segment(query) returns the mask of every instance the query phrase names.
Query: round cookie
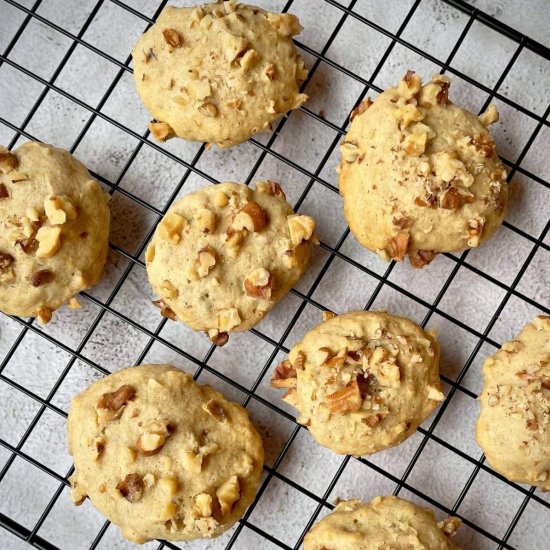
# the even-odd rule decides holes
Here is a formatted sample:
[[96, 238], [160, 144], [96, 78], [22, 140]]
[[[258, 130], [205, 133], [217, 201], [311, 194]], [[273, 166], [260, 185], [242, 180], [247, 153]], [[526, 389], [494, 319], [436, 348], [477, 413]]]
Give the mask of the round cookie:
[[378, 550], [382, 549], [403, 550], [419, 549], [440, 550], [459, 550], [449, 539], [455, 535], [461, 523], [458, 518], [450, 517], [438, 523], [432, 510], [394, 496], [384, 497], [378, 496], [368, 503], [363, 505], [359, 500], [340, 501], [332, 512], [315, 525], [306, 535], [304, 541], [304, 550]]
[[229, 528], [241, 517], [254, 498], [260, 479], [263, 463], [262, 442], [243, 407], [226, 400], [222, 394], [207, 386], [199, 386], [190, 375], [168, 365], [143, 365], [122, 370], [95, 383], [73, 399], [67, 423], [69, 452], [74, 457], [75, 471], [70, 480], [72, 485], [71, 498], [77, 506], [88, 496], [99, 511], [120, 528], [125, 538], [141, 544], [151, 539], [186, 540], [218, 536]]
[[271, 123], [289, 111], [297, 108], [307, 100], [307, 96], [299, 92], [299, 85], [307, 76], [307, 70], [292, 41], [292, 36], [300, 33], [302, 29], [296, 16], [286, 13], [269, 13], [257, 7], [238, 4], [232, 0], [195, 7], [181, 8], [169, 6], [164, 9], [155, 24], [140, 37], [133, 51], [134, 73], [137, 90], [147, 108], [155, 119], [149, 126], [154, 136], [161, 141], [176, 136], [189, 140], [215, 143], [221, 147], [229, 147], [245, 141], [262, 129], [270, 129]]
[[496, 153], [494, 142], [486, 128], [499, 118], [493, 105], [479, 118], [448, 100], [450, 81], [446, 76], [434, 75], [430, 83], [422, 86], [420, 77], [410, 70], [396, 87], [389, 88], [373, 102], [368, 99], [352, 112], [350, 129], [341, 146], [342, 162], [340, 168], [339, 184], [344, 203], [344, 213], [352, 232], [360, 243], [386, 260], [402, 261], [407, 254], [413, 267], [422, 267], [430, 263], [439, 252], [450, 252], [478, 246], [499, 228], [504, 218], [507, 202], [506, 172]]
[[157, 303], [165, 316], [182, 321], [195, 330], [206, 331], [213, 342], [222, 346], [227, 340], [227, 333], [248, 330], [259, 322], [278, 300], [282, 298], [300, 278], [309, 262], [312, 243], [316, 242], [314, 220], [309, 216], [295, 215], [282, 190], [276, 182], [256, 182], [257, 189], [253, 190], [244, 184], [228, 183], [207, 186], [185, 196], [171, 207], [157, 228], [145, 255], [148, 275], [154, 291], [163, 299]]
[[95, 284], [100, 278], [107, 257], [110, 215], [108, 205], [109, 195], [104, 193], [85, 167], [67, 151], [36, 142], [28, 142], [12, 152], [0, 146], [0, 310], [7, 314], [25, 317], [36, 317], [44, 324], [52, 318], [52, 312], [68, 302], [70, 307], [80, 307], [73, 296]]
[[550, 490], [550, 317], [538, 316], [522, 330], [514, 340], [505, 342], [500, 350], [486, 360], [483, 367], [484, 385], [480, 397], [481, 409], [476, 428], [476, 438], [491, 467], [512, 481], [538, 486], [545, 490]]
[[301, 413], [297, 421], [307, 427], [317, 442], [340, 454], [369, 455], [399, 444], [411, 435], [444, 398], [439, 381], [439, 347], [433, 333], [424, 330], [408, 319], [390, 315], [382, 311], [357, 311], [330, 318], [310, 331], [289, 351], [289, 358], [278, 365], [273, 374], [271, 382], [273, 387], [289, 389], [282, 399], [296, 408]]

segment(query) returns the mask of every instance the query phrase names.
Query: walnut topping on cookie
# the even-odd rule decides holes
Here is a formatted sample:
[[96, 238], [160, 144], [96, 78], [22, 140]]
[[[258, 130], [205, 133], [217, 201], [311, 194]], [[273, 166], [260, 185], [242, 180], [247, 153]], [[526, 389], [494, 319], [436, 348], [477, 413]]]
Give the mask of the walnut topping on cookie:
[[308, 264], [312, 245], [316, 243], [314, 219], [306, 215], [295, 215], [286, 200], [281, 185], [272, 181], [257, 182], [256, 190], [237, 183], [224, 183], [202, 188], [184, 197], [169, 210], [158, 226], [145, 255], [148, 275], [155, 292], [161, 296], [161, 300], [156, 302], [165, 316], [183, 321], [194, 329], [205, 332], [218, 347], [227, 343], [230, 332], [247, 330], [259, 322], [274, 304], [283, 297], [298, 280]]
[[438, 372], [439, 350], [434, 337], [407, 319], [391, 316], [383, 312], [351, 312], [331, 318], [308, 333], [289, 353], [289, 358], [278, 365], [273, 374], [271, 383], [274, 388], [287, 388], [284, 399], [301, 413], [298, 422], [307, 425], [314, 438], [320, 443], [341, 454], [367, 455], [398, 444], [408, 437], [432, 411], [441, 399]]
[[[71, 498], [77, 506], [87, 498], [108, 519], [120, 528], [124, 537], [134, 542], [143, 543], [157, 538], [178, 541], [218, 536], [236, 523], [253, 500], [262, 475], [263, 455], [262, 443], [244, 408], [225, 399], [223, 395], [209, 387], [198, 385], [189, 374], [167, 365], [146, 365], [122, 370], [95, 383], [73, 400], [68, 419], [68, 439], [70, 452], [74, 459], [75, 471], [71, 479]], [[117, 416], [117, 421], [105, 415], [105, 411]]]
[[[344, 213], [352, 231], [360, 243], [385, 259], [403, 260], [407, 254], [414, 268], [429, 265], [425, 253], [451, 252], [477, 246], [490, 237], [501, 225], [506, 210], [507, 192], [502, 164], [495, 151], [495, 143], [485, 127], [499, 119], [494, 106], [479, 118], [456, 105], [449, 98], [450, 81], [446, 76], [436, 75], [425, 85], [413, 71], [408, 71], [397, 87], [386, 89], [359, 117], [355, 111], [350, 128], [341, 145], [342, 161], [339, 170], [339, 187], [344, 200]], [[473, 236], [464, 230], [469, 219], [482, 218], [486, 221], [481, 234]], [[407, 227], [392, 228], [396, 211], [409, 221]]]

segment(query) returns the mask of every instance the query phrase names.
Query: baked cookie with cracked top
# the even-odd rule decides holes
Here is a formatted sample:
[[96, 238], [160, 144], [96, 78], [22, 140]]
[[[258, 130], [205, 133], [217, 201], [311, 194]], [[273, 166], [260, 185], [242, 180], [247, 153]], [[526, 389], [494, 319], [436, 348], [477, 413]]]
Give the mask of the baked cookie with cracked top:
[[476, 428], [476, 438], [491, 467], [512, 481], [538, 486], [546, 491], [550, 490], [550, 317], [538, 316], [521, 331], [514, 340], [505, 342], [500, 350], [486, 360], [483, 367], [484, 385], [480, 398], [481, 409]]
[[451, 540], [460, 526], [461, 520], [455, 517], [450, 517], [438, 523], [431, 509], [419, 506], [409, 501], [394, 496], [378, 497], [363, 505], [359, 500], [340, 501], [333, 511], [316, 524], [306, 535], [304, 541], [304, 550], [378, 550], [382, 549], [403, 550], [423, 549], [436, 550], [460, 550]]
[[390, 315], [383, 311], [356, 311], [329, 318], [306, 334], [291, 350], [287, 359], [276, 367], [271, 380], [272, 387], [287, 389], [282, 399], [296, 408], [300, 414], [297, 421], [306, 426], [317, 442], [337, 453], [365, 456], [394, 446], [408, 439], [444, 398], [440, 388], [439, 371], [439, 347], [434, 334], [421, 328], [409, 319]]
[[214, 343], [221, 346], [227, 342], [228, 333], [248, 330], [259, 322], [272, 307], [287, 293], [303, 274], [309, 261], [312, 245], [317, 242], [315, 234], [315, 221], [307, 215], [295, 215], [278, 183], [268, 181], [256, 182], [256, 191], [243, 184], [225, 183], [207, 186], [185, 196], [171, 207], [157, 228], [145, 255], [148, 276], [154, 291], [162, 299], [156, 302], [164, 316], [182, 321], [195, 330], [205, 331]]
[[67, 302], [71, 308], [80, 307], [74, 295], [92, 286], [100, 279], [107, 257], [110, 216], [108, 205], [109, 195], [104, 192], [85, 167], [67, 151], [37, 142], [28, 142], [11, 152], [0, 145], [0, 310], [5, 313], [23, 317], [37, 317], [41, 323], [50, 322], [53, 312]]
[[423, 86], [419, 76], [409, 70], [397, 87], [390, 87], [373, 102], [367, 99], [352, 112], [350, 129], [341, 146], [342, 161], [339, 170], [339, 184], [344, 203], [344, 213], [352, 232], [360, 243], [386, 260], [402, 261], [408, 254], [412, 267], [422, 267], [430, 263], [438, 253], [458, 251], [471, 247], [477, 247], [499, 228], [504, 218], [507, 202], [506, 172], [495, 150], [495, 144], [486, 127], [499, 119], [494, 105], [478, 117], [451, 102], [448, 97], [450, 81], [445, 75], [434, 75], [429, 83]]
[[229, 401], [219, 392], [206, 385], [198, 385], [189, 374], [169, 365], [143, 365], [122, 370], [93, 384], [73, 400], [67, 422], [69, 452], [74, 457], [75, 471], [71, 478], [71, 499], [78, 506], [88, 497], [99, 511], [120, 528], [125, 538], [140, 543], [153, 539], [183, 540], [216, 537], [231, 527], [243, 514], [255, 497], [263, 466], [263, 449], [262, 442], [243, 407]]
[[299, 34], [302, 28], [296, 16], [286, 13], [268, 13], [262, 9], [228, 0], [196, 7], [179, 8], [170, 6], [165, 8], [154, 25], [141, 36], [133, 50], [134, 74], [137, 90], [147, 108], [155, 119], [149, 126], [154, 137], [161, 141], [176, 136], [189, 140], [215, 143], [221, 147], [229, 147], [243, 142], [261, 130], [270, 129], [271, 123], [289, 111], [297, 108], [308, 99], [298, 89], [307, 76], [307, 70], [292, 41], [292, 36]]

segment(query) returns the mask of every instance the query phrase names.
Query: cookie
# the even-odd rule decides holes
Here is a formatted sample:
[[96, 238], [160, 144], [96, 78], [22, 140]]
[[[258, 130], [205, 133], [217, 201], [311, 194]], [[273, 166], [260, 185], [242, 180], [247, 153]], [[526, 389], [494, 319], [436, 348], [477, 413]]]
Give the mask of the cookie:
[[480, 399], [481, 409], [476, 428], [476, 440], [483, 450], [491, 467], [511, 481], [538, 486], [545, 490], [550, 490], [550, 317], [538, 316], [524, 328], [515, 339], [504, 343], [498, 352], [486, 360], [483, 367], [484, 383]]
[[110, 218], [108, 205], [109, 195], [104, 193], [85, 167], [67, 151], [36, 142], [28, 142], [12, 152], [0, 146], [0, 310], [6, 314], [24, 317], [36, 317], [44, 324], [51, 320], [53, 311], [68, 302], [70, 307], [79, 307], [75, 295], [95, 284], [101, 276], [107, 256]]
[[413, 267], [422, 267], [430, 263], [438, 253], [458, 251], [479, 245], [490, 237], [502, 224], [507, 204], [506, 172], [495, 150], [495, 144], [486, 127], [499, 119], [494, 105], [478, 117], [448, 100], [450, 81], [446, 76], [434, 75], [429, 83], [423, 86], [420, 77], [410, 70], [397, 87], [388, 88], [373, 102], [367, 99], [352, 112], [350, 129], [341, 146], [342, 162], [339, 168], [339, 185], [344, 204], [344, 213], [352, 232], [360, 243], [384, 259], [402, 261], [407, 254]]
[[379, 550], [383, 549], [402, 550], [422, 549], [435, 550], [459, 550], [449, 539], [455, 535], [461, 523], [458, 518], [450, 517], [438, 523], [432, 510], [394, 496], [384, 497], [378, 496], [365, 505], [358, 500], [340, 501], [334, 510], [314, 526], [304, 538], [304, 550]]
[[160, 223], [146, 251], [147, 272], [154, 292], [162, 298], [157, 304], [165, 316], [182, 321], [195, 330], [206, 331], [214, 342], [222, 346], [227, 340], [227, 333], [248, 330], [259, 322], [265, 315], [297, 282], [308, 264], [312, 244], [316, 241], [314, 220], [307, 215], [295, 215], [280, 186], [276, 182], [256, 182], [257, 189], [253, 190], [243, 184], [227, 183], [208, 186], [187, 195], [172, 206]]
[[71, 499], [78, 506], [88, 497], [99, 511], [120, 528], [125, 538], [140, 543], [156, 538], [176, 540], [216, 537], [228, 529], [241, 517], [254, 498], [262, 474], [263, 456], [262, 442], [243, 407], [226, 400], [222, 394], [207, 386], [198, 385], [190, 375], [168, 365], [143, 365], [122, 370], [97, 382], [73, 399], [67, 422], [69, 452], [74, 457], [75, 471], [71, 478]]
[[444, 398], [440, 388], [438, 368], [439, 362], [439, 347], [433, 333], [425, 331], [408, 319], [390, 315], [382, 311], [356, 311], [332, 317], [311, 330], [291, 350], [288, 358], [276, 367], [271, 380], [272, 387], [288, 389], [282, 399], [296, 408], [301, 413], [297, 421], [306, 426], [318, 443], [340, 454], [369, 455], [399, 444], [411, 435]]
[[257, 7], [238, 4], [232, 0], [195, 7], [179, 8], [170, 6], [165, 8], [154, 25], [141, 36], [132, 52], [136, 87], [145, 105], [155, 119], [149, 126], [154, 137], [161, 141], [176, 136], [189, 140], [215, 143], [221, 147], [229, 147], [243, 142], [261, 130], [271, 129], [271, 123], [289, 111], [297, 108], [307, 100], [307, 96], [299, 92], [299, 85], [307, 76], [307, 70], [292, 41], [292, 36], [299, 34], [302, 28], [296, 16], [286, 13], [269, 13]]

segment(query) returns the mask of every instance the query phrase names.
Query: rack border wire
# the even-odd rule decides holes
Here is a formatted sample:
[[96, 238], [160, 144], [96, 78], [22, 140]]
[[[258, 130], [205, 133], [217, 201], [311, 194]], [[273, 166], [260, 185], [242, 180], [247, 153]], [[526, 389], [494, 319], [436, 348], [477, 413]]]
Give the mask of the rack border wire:
[[[396, 263], [390, 263], [382, 275], [355, 261], [340, 250], [349, 234], [349, 229], [345, 230], [335, 245], [321, 244], [328, 257], [306, 294], [294, 288], [292, 292], [301, 302], [279, 339], [275, 340], [253, 328], [253, 334], [269, 343], [273, 350], [249, 389], [207, 364], [216, 348], [212, 345], [201, 359], [167, 340], [160, 334], [167, 321], [163, 318], [154, 330], [147, 329], [111, 305], [133, 269], [143, 269], [144, 265], [140, 257], [160, 218], [167, 210], [192, 174], [199, 176], [214, 184], [217, 180], [196, 166], [206, 149], [202, 144], [189, 163], [148, 140], [149, 130], [140, 135], [101, 111], [124, 73], [131, 73], [130, 55], [123, 63], [83, 39], [86, 30], [104, 3], [111, 3], [141, 19], [148, 25], [152, 24], [166, 3], [162, 1], [152, 18], [148, 17], [120, 0], [98, 0], [76, 35], [37, 13], [43, 0], [36, 0], [29, 9], [15, 0], [2, 0], [24, 13], [24, 18], [0, 58], [0, 67], [5, 64], [37, 81], [44, 87], [21, 124], [16, 125], [0, 117], [0, 123], [16, 132], [8, 147], [13, 147], [20, 137], [35, 140], [26, 128], [50, 90], [57, 93], [91, 113], [69, 150], [73, 153], [97, 117], [133, 137], [138, 142], [114, 182], [94, 173], [112, 194], [116, 191], [155, 214], [157, 218], [135, 253], [130, 253], [111, 243], [111, 249], [129, 261], [107, 298], [103, 302], [88, 293], [82, 294], [100, 310], [75, 350], [40, 329], [33, 321], [11, 317], [21, 326], [21, 330], [0, 364], [0, 380], [37, 402], [40, 407], [15, 446], [0, 438], [0, 446], [11, 454], [0, 472], [0, 484], [17, 457], [50, 475], [59, 485], [32, 530], [0, 512], [0, 527], [39, 549], [56, 550], [56, 546], [40, 536], [39, 531], [68, 482], [72, 467], [64, 477], [21, 449], [46, 410], [66, 418], [66, 413], [51, 402], [77, 359], [103, 375], [109, 372], [81, 352], [107, 312], [146, 335], [148, 339], [136, 362], [141, 363], [155, 342], [161, 343], [196, 366], [195, 379], [205, 370], [245, 394], [243, 406], [254, 399], [295, 425], [272, 466], [264, 466], [265, 476], [256, 499], [237, 526], [225, 548], [231, 549], [245, 526], [276, 546], [289, 549], [299, 547], [307, 531], [324, 508], [332, 509], [328, 499], [350, 460], [356, 460], [396, 483], [395, 495], [404, 488], [445, 512], [460, 517], [464, 523], [497, 544], [499, 548], [513, 549], [508, 540], [531, 499], [550, 511], [550, 504], [534, 492], [509, 481], [486, 465], [483, 457], [476, 459], [436, 435], [434, 430], [457, 390], [474, 399], [476, 394], [461, 384], [484, 342], [498, 348], [499, 343], [490, 338], [489, 333], [511, 297], [516, 297], [548, 314], [550, 309], [515, 289], [539, 248], [550, 252], [550, 246], [543, 242], [550, 230], [550, 220], [539, 235], [532, 235], [508, 222], [504, 225], [530, 242], [532, 248], [511, 284], [503, 283], [467, 261], [468, 250], [459, 256], [445, 254], [455, 265], [435, 298], [430, 304], [389, 279]], [[349, 263], [378, 282], [365, 307], [369, 308], [386, 285], [426, 308], [427, 312], [422, 322], [423, 327], [435, 313], [473, 335], [478, 341], [455, 380], [441, 377], [450, 387], [447, 399], [438, 411], [428, 429], [420, 428], [421, 442], [401, 477], [397, 477], [365, 458], [344, 457], [321, 498], [277, 470], [302, 427], [283, 409], [261, 396], [257, 390], [279, 352], [289, 352], [284, 343], [307, 304], [322, 310], [327, 309], [312, 296], [336, 258]], [[537, 124], [515, 162], [503, 160], [510, 168], [509, 181], [517, 171], [549, 189], [550, 183], [524, 169], [521, 164], [542, 128], [549, 127], [550, 104], [541, 116], [499, 93], [499, 88], [524, 48], [550, 61], [550, 49], [461, 0], [440, 0], [469, 17], [467, 22], [447, 59], [443, 62], [400, 37], [422, 0], [415, 0], [395, 34], [353, 11], [357, 0], [350, 0], [346, 5], [336, 0], [321, 0], [343, 13], [320, 52], [296, 40], [297, 47], [315, 58], [308, 78], [303, 85], [304, 90], [319, 66], [324, 63], [359, 82], [364, 87], [356, 103], [360, 102], [370, 90], [381, 92], [374, 82], [395, 45], [401, 45], [488, 94], [484, 107], [496, 98], [534, 120]], [[251, 522], [250, 518], [265, 489], [275, 477], [315, 501], [317, 505], [294, 546], [290, 546]], [[448, 508], [408, 483], [407, 478], [428, 442], [433, 441], [457, 454], [474, 465], [474, 469], [453, 506]], [[476, 20], [517, 43], [517, 48], [494, 86], [490, 88], [452, 67], [452, 60]], [[523, 495], [522, 502], [502, 537], [497, 537], [460, 514], [460, 506], [480, 470], [515, 489]], [[65, 352], [71, 357], [44, 399], [2, 373], [29, 330]], [[483, 332], [478, 331], [440, 309], [438, 305], [461, 268], [467, 269], [504, 290], [505, 294]], [[185, 171], [164, 207], [159, 209], [119, 185], [145, 143], [150, 147], [183, 166]], [[365, 79], [327, 57], [327, 52], [349, 16], [390, 38], [390, 43], [369, 79]], [[95, 108], [54, 84], [77, 45], [87, 48], [119, 68], [116, 74]], [[50, 78], [45, 80], [9, 58], [12, 49], [33, 18], [73, 41]], [[331, 129], [336, 135], [313, 173], [271, 148], [288, 119], [284, 116], [265, 145], [255, 139], [249, 140], [261, 153], [244, 180], [249, 185], [266, 157], [270, 155], [304, 175], [309, 180], [294, 207], [299, 209], [315, 182], [336, 193], [337, 189], [320, 175], [345, 132], [349, 117], [339, 126], [303, 106], [300, 111]], [[105, 522], [89, 548], [96, 548], [110, 525]], [[165, 541], [159, 541], [158, 549], [179, 547]], [[283, 11], [291, 8], [293, 0], [288, 0]]]

